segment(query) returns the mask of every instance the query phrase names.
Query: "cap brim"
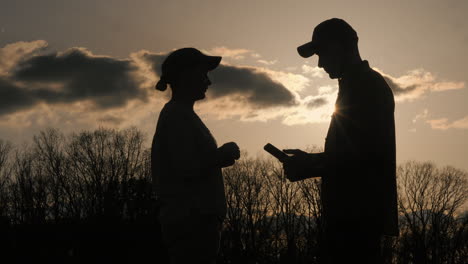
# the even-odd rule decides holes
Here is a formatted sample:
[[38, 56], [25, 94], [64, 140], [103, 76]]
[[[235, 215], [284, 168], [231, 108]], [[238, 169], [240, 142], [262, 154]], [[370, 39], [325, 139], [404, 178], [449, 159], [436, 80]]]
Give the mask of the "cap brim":
[[220, 56], [206, 56], [204, 60], [206, 61], [204, 62], [206, 66], [208, 71], [214, 70], [214, 69], [218, 67], [221, 61], [222, 57]]
[[316, 44], [312, 42], [308, 42], [298, 47], [297, 50], [300, 56], [306, 58], [310, 57], [317, 53], [317, 46]]

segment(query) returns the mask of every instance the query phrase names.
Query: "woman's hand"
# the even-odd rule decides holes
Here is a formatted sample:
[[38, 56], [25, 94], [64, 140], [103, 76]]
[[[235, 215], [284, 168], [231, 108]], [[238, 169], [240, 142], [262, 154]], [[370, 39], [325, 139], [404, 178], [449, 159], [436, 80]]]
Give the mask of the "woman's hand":
[[236, 162], [234, 161], [240, 158], [240, 150], [238, 146], [235, 142], [228, 142], [223, 145], [217, 149], [217, 156], [218, 164], [222, 167], [226, 167], [231, 166]]

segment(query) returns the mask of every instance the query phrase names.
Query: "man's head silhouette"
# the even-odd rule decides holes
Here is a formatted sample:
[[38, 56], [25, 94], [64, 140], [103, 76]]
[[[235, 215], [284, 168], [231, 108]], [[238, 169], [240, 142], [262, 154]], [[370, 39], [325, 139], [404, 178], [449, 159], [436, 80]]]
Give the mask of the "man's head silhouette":
[[326, 71], [332, 79], [341, 78], [344, 72], [348, 66], [357, 63], [361, 61], [357, 45], [358, 37], [356, 32], [348, 23], [341, 19], [336, 18], [332, 18], [321, 23], [315, 27], [312, 37], [312, 41], [302, 45], [297, 48], [298, 52], [302, 57], [307, 58], [315, 54], [319, 56], [318, 66]]

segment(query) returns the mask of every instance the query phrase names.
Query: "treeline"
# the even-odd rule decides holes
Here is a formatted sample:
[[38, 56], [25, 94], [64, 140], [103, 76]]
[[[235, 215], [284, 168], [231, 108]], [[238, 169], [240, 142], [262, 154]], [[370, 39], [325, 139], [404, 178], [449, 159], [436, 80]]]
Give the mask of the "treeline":
[[[49, 263], [137, 263], [150, 260], [156, 263], [167, 263], [167, 256], [161, 241], [157, 218], [158, 208], [157, 194], [152, 191], [150, 168], [150, 150], [145, 148], [143, 134], [134, 128], [126, 130], [101, 129], [76, 133], [65, 136], [53, 128], [37, 134], [29, 145], [14, 146], [0, 139], [0, 230], [2, 255], [14, 261], [28, 263], [44, 260]], [[320, 180], [313, 179], [292, 183], [284, 179], [281, 164], [271, 159], [244, 155], [234, 166], [224, 170], [228, 212], [224, 225], [219, 263], [320, 263], [322, 232], [320, 191]], [[468, 215], [464, 207], [468, 198], [467, 185], [468, 173], [452, 167], [437, 168], [434, 164], [426, 162], [408, 162], [398, 167], [399, 208], [400, 212], [400, 236], [396, 238], [387, 238], [382, 241], [386, 258], [389, 263], [464, 263], [468, 256]]]

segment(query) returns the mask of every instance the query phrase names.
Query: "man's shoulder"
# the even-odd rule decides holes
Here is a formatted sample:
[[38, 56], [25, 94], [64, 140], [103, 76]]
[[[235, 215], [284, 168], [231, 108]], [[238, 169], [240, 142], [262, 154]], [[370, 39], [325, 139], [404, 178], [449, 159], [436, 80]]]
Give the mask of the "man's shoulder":
[[366, 102], [374, 108], [378, 106], [378, 107], [391, 106], [394, 104], [394, 98], [393, 93], [389, 86], [385, 80], [381, 73], [369, 67], [365, 67], [357, 73], [353, 77], [350, 83], [352, 87], [352, 93], [353, 97], [357, 98]]
[[365, 84], [373, 85], [374, 86], [376, 85], [384, 87], [388, 86], [383, 76], [377, 71], [372, 68], [368, 67], [366, 68], [360, 72], [359, 76], [359, 80]]
[[388, 85], [381, 73], [371, 68], [369, 70], [370, 73], [369, 74], [370, 76], [369, 77], [378, 85], [380, 85], [384, 87], [388, 87]]
[[357, 82], [355, 85], [360, 87], [363, 92], [374, 94], [373, 93], [382, 95], [393, 96], [393, 94], [390, 87], [385, 79], [382, 74], [375, 70], [370, 67], [362, 71], [361, 71], [358, 78], [356, 78]]

